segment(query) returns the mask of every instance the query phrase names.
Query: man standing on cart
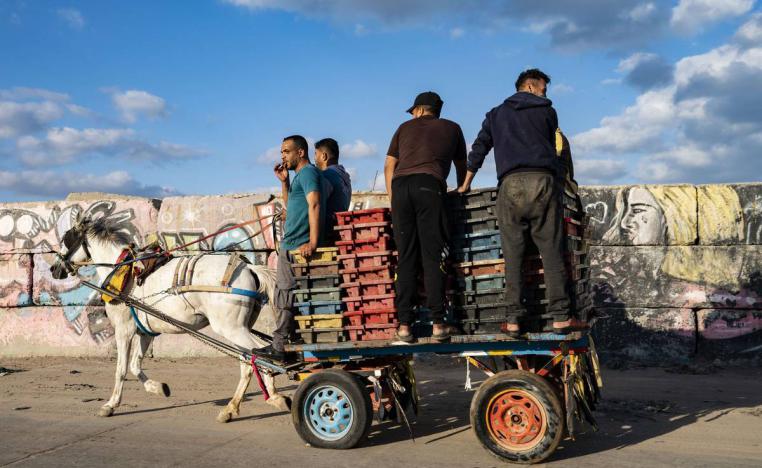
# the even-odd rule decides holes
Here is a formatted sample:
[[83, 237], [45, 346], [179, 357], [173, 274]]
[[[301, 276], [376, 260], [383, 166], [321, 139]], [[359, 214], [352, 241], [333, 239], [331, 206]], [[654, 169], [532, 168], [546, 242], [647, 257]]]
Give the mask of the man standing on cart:
[[445, 261], [448, 255], [449, 234], [445, 206], [446, 183], [451, 164], [455, 163], [459, 185], [464, 180], [466, 168], [465, 161], [466, 153], [464, 136], [459, 125], [451, 121], [439, 118], [443, 103], [439, 95], [433, 92], [424, 92], [417, 96], [412, 107], [406, 111], [414, 116], [399, 127], [392, 138], [387, 154], [384, 169], [387, 192], [390, 198], [395, 239], [399, 255], [395, 282], [396, 296], [395, 301], [399, 323], [396, 338], [409, 343], [414, 340], [411, 327], [413, 320], [413, 309], [417, 302], [419, 263], [423, 268], [424, 286], [433, 324], [433, 338], [442, 341], [449, 339], [450, 332], [444, 321]]
[[557, 115], [545, 93], [551, 78], [537, 68], [521, 72], [515, 84], [517, 92], [502, 103], [488, 112], [468, 157], [468, 173], [458, 192], [466, 192], [489, 151], [494, 148], [499, 188], [497, 203], [498, 219], [505, 262], [505, 300], [508, 316], [507, 333], [518, 336], [521, 323], [528, 313], [521, 301], [521, 272], [527, 232], [537, 246], [542, 258], [546, 286], [547, 312], [553, 315], [553, 328], [561, 333], [570, 327], [569, 316], [570, 301], [567, 289], [567, 276], [564, 263], [563, 207], [561, 200], [562, 185], [567, 171], [563, 160], [556, 155]]
[[336, 224], [335, 213], [348, 210], [352, 194], [351, 179], [349, 174], [339, 162], [339, 146], [336, 140], [332, 138], [324, 138], [315, 143], [315, 164], [322, 173], [326, 189], [325, 239], [329, 240], [333, 238], [333, 228]]
[[[273, 299], [273, 307], [276, 317], [276, 327], [273, 333], [272, 345], [257, 351], [278, 361], [285, 362], [284, 346], [287, 340], [294, 338], [293, 290], [297, 287], [292, 266], [294, 260], [289, 251], [298, 249], [303, 256], [307, 258], [316, 250], [321, 240], [324, 226], [325, 206], [324, 186], [321, 171], [309, 162], [308, 143], [302, 135], [293, 135], [283, 139], [281, 150], [282, 163], [275, 166], [274, 173], [281, 182], [283, 202], [286, 206], [286, 219], [278, 257], [275, 295]], [[289, 176], [289, 169], [296, 173], [292, 181]]]

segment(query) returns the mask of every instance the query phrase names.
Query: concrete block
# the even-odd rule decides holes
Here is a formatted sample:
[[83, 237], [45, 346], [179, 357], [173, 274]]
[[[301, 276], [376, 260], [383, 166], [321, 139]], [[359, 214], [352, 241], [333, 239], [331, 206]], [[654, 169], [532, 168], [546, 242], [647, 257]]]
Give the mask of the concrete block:
[[32, 305], [32, 256], [29, 254], [0, 254], [0, 307], [22, 307]]
[[591, 218], [590, 226], [591, 244], [604, 245], [690, 245], [695, 243], [697, 238], [696, 193], [695, 187], [690, 185], [640, 185], [638, 186], [596, 186], [580, 187], [579, 191], [584, 209]]
[[604, 363], [608, 360], [619, 359], [629, 362], [660, 365], [688, 362], [693, 356], [696, 344], [694, 314], [691, 309], [667, 308], [652, 309], [646, 308], [627, 308], [617, 309], [605, 308], [598, 311], [608, 318], [600, 319], [592, 329], [597, 349]]
[[94, 218], [107, 217], [119, 224], [133, 239], [138, 244], [142, 244], [145, 236], [156, 230], [156, 223], [158, 212], [156, 201], [142, 198], [92, 199], [82, 198], [69, 201], [43, 202], [11, 204], [0, 204], [0, 252], [11, 253], [40, 253], [58, 250], [63, 235], [75, 224], [79, 216], [88, 215]]
[[60, 306], [75, 306], [104, 305], [99, 295], [88, 287], [82, 285], [80, 278], [99, 284], [95, 268], [90, 266], [80, 268], [78, 277], [68, 277], [62, 280], [54, 279], [49, 269], [56, 260], [55, 254], [34, 254], [33, 288], [32, 298], [35, 305]]
[[[354, 192], [352, 198], [349, 209], [350, 211], [375, 208], [382, 208], [391, 206], [387, 195], [385, 192]], [[385, 188], [380, 188], [381, 190], [385, 190]]]
[[105, 314], [105, 308], [96, 306], [73, 307], [40, 307], [6, 308], [0, 309], [0, 357], [15, 356], [103, 356], [113, 354], [113, 329]]
[[738, 244], [757, 245], [762, 244], [762, 183], [749, 184], [703, 185], [697, 187], [698, 197], [698, 223], [699, 243], [703, 245], [731, 245]]
[[252, 251], [257, 250], [271, 250], [275, 248], [275, 239], [280, 238], [280, 223], [273, 223], [273, 217], [280, 208], [280, 202], [271, 199], [271, 195], [242, 195], [233, 196], [170, 197], [163, 201], [159, 215], [158, 228], [159, 234], [169, 248], [200, 239], [208, 235], [243, 222], [255, 219], [255, 223], [232, 230], [188, 247], [190, 251], [201, 250], [206, 251], [221, 250], [233, 245], [236, 250]]
[[708, 309], [697, 311], [698, 333], [699, 337], [698, 350], [699, 356], [707, 359], [734, 360], [746, 360], [762, 357], [762, 310], [746, 310]]

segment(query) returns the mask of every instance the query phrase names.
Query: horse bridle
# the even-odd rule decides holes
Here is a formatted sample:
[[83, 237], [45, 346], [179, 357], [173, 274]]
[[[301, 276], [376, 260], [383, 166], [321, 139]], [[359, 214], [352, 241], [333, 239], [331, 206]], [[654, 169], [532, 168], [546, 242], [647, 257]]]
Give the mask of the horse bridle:
[[63, 244], [67, 249], [66, 255], [61, 255], [60, 252], [56, 252], [56, 253], [66, 269], [71, 274], [76, 274], [79, 268], [85, 265], [74, 265], [71, 260], [71, 256], [78, 251], [80, 247], [83, 249], [87, 257], [85, 262], [91, 261], [92, 259], [87, 240], [86, 229], [82, 224], [78, 224], [78, 225], [66, 232], [62, 240]]

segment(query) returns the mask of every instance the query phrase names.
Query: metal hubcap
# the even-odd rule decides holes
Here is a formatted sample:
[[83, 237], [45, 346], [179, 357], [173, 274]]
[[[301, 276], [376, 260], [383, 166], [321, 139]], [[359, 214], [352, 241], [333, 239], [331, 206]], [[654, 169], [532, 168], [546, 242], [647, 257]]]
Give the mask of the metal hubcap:
[[486, 416], [487, 429], [497, 443], [511, 450], [528, 450], [539, 444], [547, 429], [547, 418], [544, 409], [532, 395], [525, 391], [517, 389], [508, 389], [493, 397], [488, 406]]
[[322, 439], [327, 440], [337, 440], [347, 435], [354, 421], [353, 409], [350, 400], [342, 390], [332, 385], [327, 385], [314, 388], [306, 398], [304, 408], [304, 418], [311, 432]]

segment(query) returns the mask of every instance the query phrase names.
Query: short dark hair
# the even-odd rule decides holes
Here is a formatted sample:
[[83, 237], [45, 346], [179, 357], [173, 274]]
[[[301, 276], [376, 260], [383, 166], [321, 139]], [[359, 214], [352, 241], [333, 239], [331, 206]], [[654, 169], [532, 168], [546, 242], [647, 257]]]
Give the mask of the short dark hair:
[[442, 108], [441, 106], [421, 105], [417, 106], [415, 106], [420, 108], [425, 112], [430, 113], [437, 117], [440, 117], [441, 112]]
[[526, 81], [530, 79], [544, 80], [546, 84], [550, 84], [551, 78], [546, 74], [538, 69], [534, 68], [532, 69], [528, 69], [520, 73], [516, 81], [515, 86], [517, 91], [519, 91]]
[[315, 150], [321, 149], [325, 150], [330, 156], [328, 161], [338, 161], [340, 151], [339, 146], [336, 140], [332, 138], [325, 138], [320, 140], [315, 143]]
[[305, 156], [308, 156], [308, 145], [307, 141], [303, 136], [299, 135], [292, 135], [284, 138], [283, 140], [284, 142], [289, 140], [293, 141], [297, 149], [303, 149]]

